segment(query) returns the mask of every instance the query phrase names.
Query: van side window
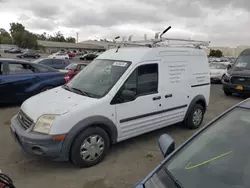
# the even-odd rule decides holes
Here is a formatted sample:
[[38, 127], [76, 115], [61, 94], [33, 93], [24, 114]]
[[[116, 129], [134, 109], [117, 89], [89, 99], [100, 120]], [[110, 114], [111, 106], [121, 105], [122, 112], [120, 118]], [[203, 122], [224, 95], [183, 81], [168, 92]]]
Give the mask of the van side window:
[[151, 93], [157, 93], [158, 91], [158, 64], [149, 64], [147, 65], [143, 65], [139, 67], [138, 68], [138, 72], [137, 89], [137, 95], [143, 95]]
[[112, 101], [111, 104], [118, 103], [122, 103], [131, 101], [133, 100], [124, 100], [121, 94], [125, 91], [129, 91], [134, 93], [135, 98], [145, 95], [157, 93], [158, 91], [158, 64], [148, 64], [146, 65], [142, 65], [138, 67], [134, 70], [121, 88], [118, 92], [116, 96]]

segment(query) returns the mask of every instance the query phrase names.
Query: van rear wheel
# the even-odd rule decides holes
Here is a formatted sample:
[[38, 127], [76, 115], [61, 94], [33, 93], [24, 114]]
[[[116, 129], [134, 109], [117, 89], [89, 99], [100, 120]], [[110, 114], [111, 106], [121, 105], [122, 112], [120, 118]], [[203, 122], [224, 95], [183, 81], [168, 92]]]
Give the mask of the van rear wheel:
[[186, 120], [186, 126], [191, 129], [195, 129], [199, 128], [202, 123], [204, 117], [204, 113], [205, 111], [201, 104], [195, 104], [193, 108], [188, 115], [187, 119]]
[[76, 138], [73, 144], [71, 149], [70, 156], [71, 159], [74, 164], [82, 168], [85, 167], [90, 167], [95, 165], [102, 161], [105, 157], [110, 145], [110, 140], [108, 134], [102, 129], [98, 127], [91, 127], [82, 131]]

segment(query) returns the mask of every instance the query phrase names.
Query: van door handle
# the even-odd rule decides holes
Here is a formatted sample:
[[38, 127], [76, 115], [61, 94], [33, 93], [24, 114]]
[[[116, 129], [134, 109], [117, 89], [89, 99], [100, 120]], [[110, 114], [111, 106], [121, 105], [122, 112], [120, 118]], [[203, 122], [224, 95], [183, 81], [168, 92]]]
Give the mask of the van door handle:
[[169, 94], [165, 95], [165, 98], [169, 98], [172, 97], [172, 94]]
[[160, 100], [161, 98], [161, 96], [156, 96], [158, 97], [153, 97], [153, 100]]

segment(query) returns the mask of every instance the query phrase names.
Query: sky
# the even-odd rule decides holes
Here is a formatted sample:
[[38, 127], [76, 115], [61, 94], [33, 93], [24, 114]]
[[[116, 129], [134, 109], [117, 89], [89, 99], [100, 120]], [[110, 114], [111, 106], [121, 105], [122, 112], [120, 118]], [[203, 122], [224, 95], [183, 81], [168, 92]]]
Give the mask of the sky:
[[151, 0], [76, 0], [72, 1], [68, 0], [55, 0], [51, 1], [47, 0], [0, 0], [0, 27], [9, 30], [9, 23], [14, 22], [18, 22], [23, 24], [27, 30], [37, 33], [41, 33], [45, 32], [54, 34], [56, 31], [60, 31], [66, 36], [71, 36], [76, 37], [76, 33], [79, 32], [79, 42], [91, 39], [112, 39], [117, 36], [126, 36], [133, 35], [132, 40], [138, 40], [143, 39], [145, 33], [148, 38], [153, 38], [156, 32], [160, 32], [171, 25], [172, 29], [168, 31], [164, 37], [191, 39], [211, 41], [211, 46], [227, 46], [234, 47], [242, 45], [250, 45], [250, 0]]

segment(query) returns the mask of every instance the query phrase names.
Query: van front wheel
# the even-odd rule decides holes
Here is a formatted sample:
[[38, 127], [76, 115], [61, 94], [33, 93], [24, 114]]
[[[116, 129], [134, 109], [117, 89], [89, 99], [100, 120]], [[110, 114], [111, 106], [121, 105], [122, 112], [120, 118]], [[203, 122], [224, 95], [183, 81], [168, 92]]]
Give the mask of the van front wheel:
[[188, 115], [187, 119], [186, 120], [186, 126], [191, 129], [194, 129], [199, 128], [202, 123], [204, 115], [204, 108], [199, 104], [195, 104], [193, 108]]
[[73, 163], [82, 168], [83, 167], [90, 167], [95, 165], [102, 161], [106, 155], [107, 152], [109, 148], [110, 142], [108, 134], [102, 129], [98, 127], [91, 127], [82, 131], [76, 138], [72, 146], [70, 156]]

